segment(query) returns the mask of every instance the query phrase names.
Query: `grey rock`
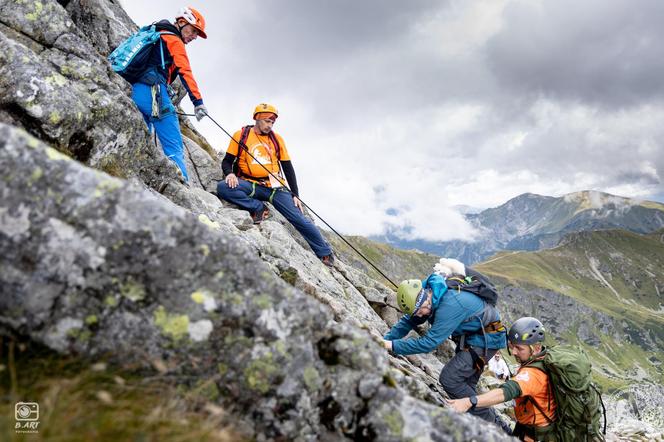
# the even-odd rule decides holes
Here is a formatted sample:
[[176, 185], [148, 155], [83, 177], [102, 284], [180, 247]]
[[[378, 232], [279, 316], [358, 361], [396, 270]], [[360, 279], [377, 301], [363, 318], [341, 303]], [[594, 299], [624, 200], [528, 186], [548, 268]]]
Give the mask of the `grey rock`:
[[117, 2], [101, 0], [69, 0], [66, 4], [66, 9], [72, 20], [83, 35], [90, 37], [91, 43], [101, 55], [106, 56], [131, 34], [135, 32], [138, 27], [132, 21], [124, 9]]
[[[86, 167], [11, 126], [0, 124], [0, 163], [7, 172], [0, 182], [0, 206], [4, 224], [0, 232], [0, 326], [22, 333], [58, 351], [89, 355], [110, 354], [112, 359], [122, 363], [132, 362], [149, 366], [149, 360], [161, 359], [180, 382], [194, 388], [197, 382], [214, 380], [222, 405], [232, 413], [252, 421], [257, 439], [357, 438], [367, 436], [381, 440], [401, 440], [407, 438], [442, 440], [507, 440], [497, 427], [479, 427], [475, 419], [417, 400], [398, 385], [378, 385], [391, 370], [384, 352], [367, 334], [353, 327], [349, 312], [345, 324], [332, 319], [341, 315], [280, 280], [265, 262], [259, 259], [252, 247], [150, 191]], [[349, 303], [362, 321], [379, 322], [374, 312], [360, 307], [360, 296], [347, 281], [328, 272], [318, 276], [317, 286], [329, 287]], [[50, 307], [36, 306], [27, 295], [48, 288]], [[314, 295], [334, 305], [331, 293]], [[280, 223], [271, 222], [274, 235], [280, 234]], [[310, 281], [315, 275], [302, 271], [301, 280]], [[18, 220], [20, 227], [4, 227], [10, 220]], [[59, 266], [67, 264], [69, 271], [64, 273]]]
[[[99, 53], [90, 42], [106, 39], [107, 33], [91, 31], [86, 35], [76, 26], [65, 9], [57, 1], [29, 2], [16, 2], [2, 1], [0, 5], [4, 25], [0, 30], [0, 112], [2, 120], [21, 127], [69, 156], [91, 166], [121, 177], [139, 177], [148, 185], [156, 188], [164, 181], [177, 180], [177, 170], [151, 142], [146, 126], [130, 97], [130, 86], [111, 70], [104, 56]], [[111, 9], [118, 9], [110, 2], [97, 2]]]
[[[503, 437], [498, 431], [481, 429], [474, 420], [439, 408], [444, 395], [436, 382], [441, 362], [432, 356], [389, 357], [368, 332], [383, 334], [397, 319], [393, 291], [339, 260], [333, 270], [321, 264], [291, 225], [279, 213], [256, 227], [247, 213], [218, 200], [212, 193], [221, 176], [220, 157], [185, 116], [180, 118], [191, 181], [188, 187], [179, 182], [177, 168], [166, 159], [130, 98], [130, 85], [112, 71], [104, 57], [137, 27], [115, 0], [18, 2], [0, 1], [0, 164], [5, 173], [0, 181], [0, 334], [19, 333], [60, 352], [95, 358], [108, 353], [113, 361], [151, 367], [159, 359], [177, 382], [188, 388], [213, 379], [220, 401], [257, 440], [280, 438], [299, 440], [357, 438], [365, 433], [381, 440], [400, 440], [413, 433], [422, 439], [442, 440]], [[415, 430], [395, 424], [413, 418], [431, 427]]]

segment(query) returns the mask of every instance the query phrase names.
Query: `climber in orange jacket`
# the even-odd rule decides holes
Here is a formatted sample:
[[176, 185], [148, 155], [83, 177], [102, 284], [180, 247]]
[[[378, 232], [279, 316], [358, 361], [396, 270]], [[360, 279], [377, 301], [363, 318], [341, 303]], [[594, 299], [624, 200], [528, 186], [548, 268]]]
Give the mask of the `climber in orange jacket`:
[[199, 121], [207, 115], [207, 110], [203, 103], [203, 99], [191, 69], [185, 46], [199, 37], [206, 39], [205, 20], [200, 12], [190, 6], [181, 9], [173, 24], [166, 19], [155, 23], [155, 29], [161, 33], [161, 44], [155, 44], [146, 58], [137, 66], [131, 66], [137, 80], [132, 82], [132, 97], [149, 127], [154, 127], [166, 156], [177, 164], [187, 183], [188, 177], [183, 152], [183, 143], [177, 116], [169, 95], [167, 87], [179, 76], [193, 104], [196, 117]]

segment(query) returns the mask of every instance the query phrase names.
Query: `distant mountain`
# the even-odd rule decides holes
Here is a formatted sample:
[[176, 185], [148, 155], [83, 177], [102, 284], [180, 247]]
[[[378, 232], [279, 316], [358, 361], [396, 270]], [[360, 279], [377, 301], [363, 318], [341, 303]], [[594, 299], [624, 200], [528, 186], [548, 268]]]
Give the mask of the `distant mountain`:
[[612, 229], [622, 229], [638, 233], [649, 233], [664, 227], [664, 204], [621, 197], [594, 191], [582, 191], [559, 197], [544, 196], [528, 193], [515, 197], [499, 207], [487, 209], [475, 214], [465, 214], [466, 219], [481, 232], [481, 236], [472, 242], [460, 240], [441, 242], [403, 240], [392, 234], [371, 238], [404, 249], [415, 249], [441, 256], [454, 257], [470, 264], [481, 261], [502, 250], [538, 250], [555, 246], [568, 233], [573, 232]]
[[622, 230], [572, 232], [565, 236], [557, 248], [532, 252], [504, 252], [474, 267], [487, 275], [498, 284], [502, 294], [499, 306], [509, 321], [524, 315], [539, 316], [549, 327], [551, 334], [566, 342], [577, 342], [587, 350], [593, 360], [596, 376], [606, 387], [636, 380], [664, 381], [664, 358], [661, 352], [664, 344], [664, 229], [646, 236]]

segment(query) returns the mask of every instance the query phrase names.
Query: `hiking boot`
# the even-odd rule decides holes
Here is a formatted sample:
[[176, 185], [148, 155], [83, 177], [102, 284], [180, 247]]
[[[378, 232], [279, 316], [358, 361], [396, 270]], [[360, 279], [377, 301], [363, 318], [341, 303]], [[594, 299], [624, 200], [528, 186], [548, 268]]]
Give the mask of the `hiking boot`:
[[251, 215], [253, 222], [253, 224], [257, 225], [261, 223], [261, 222], [269, 217], [269, 211], [267, 207], [263, 206], [263, 208], [257, 211], [252, 214]]
[[321, 259], [322, 263], [327, 266], [329, 267], [333, 267], [335, 262], [335, 259], [333, 254], [328, 254], [330, 255], [323, 256]]

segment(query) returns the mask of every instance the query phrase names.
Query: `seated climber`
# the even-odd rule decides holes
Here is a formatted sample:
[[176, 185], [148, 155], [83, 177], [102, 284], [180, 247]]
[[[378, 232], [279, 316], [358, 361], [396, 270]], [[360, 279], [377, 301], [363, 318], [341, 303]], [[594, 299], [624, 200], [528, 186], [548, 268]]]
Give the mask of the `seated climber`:
[[[298, 189], [295, 172], [283, 138], [271, 129], [278, 117], [278, 110], [272, 105], [263, 103], [256, 106], [253, 116], [256, 124], [246, 126], [236, 132], [232, 138], [222, 163], [222, 169], [225, 175], [225, 180], [218, 183], [217, 194], [219, 198], [237, 205], [243, 209], [249, 211], [256, 225], [268, 217], [269, 211], [264, 202], [269, 201], [302, 235], [319, 259], [326, 265], [330, 267], [334, 265], [334, 258], [331, 247], [324, 239], [315, 224], [304, 216], [301, 202], [298, 197]], [[290, 189], [285, 188], [284, 175]]]
[[502, 357], [500, 352], [496, 352], [496, 354], [489, 361], [488, 366], [489, 370], [493, 372], [496, 378], [503, 380], [509, 380], [511, 374], [508, 366], [505, 361]]
[[[477, 384], [486, 362], [498, 350], [506, 347], [506, 332], [500, 321], [500, 315], [496, 307], [479, 296], [463, 289], [448, 289], [448, 282], [442, 274], [434, 273], [423, 282], [419, 280], [406, 280], [399, 285], [397, 293], [397, 304], [405, 314], [384, 337], [384, 347], [396, 354], [403, 355], [432, 352], [450, 336], [456, 344], [456, 354], [444, 367], [440, 375], [440, 382], [447, 394], [453, 399], [477, 395]], [[501, 420], [491, 408], [479, 408], [469, 411], [487, 421], [497, 424], [507, 432], [511, 431], [508, 425]], [[431, 325], [426, 334], [417, 338], [403, 339], [410, 331], [427, 322]], [[465, 275], [465, 266], [457, 260], [446, 260], [448, 264], [453, 264], [453, 271], [442, 273], [449, 277], [456, 275]], [[440, 265], [435, 268], [440, 272]]]

